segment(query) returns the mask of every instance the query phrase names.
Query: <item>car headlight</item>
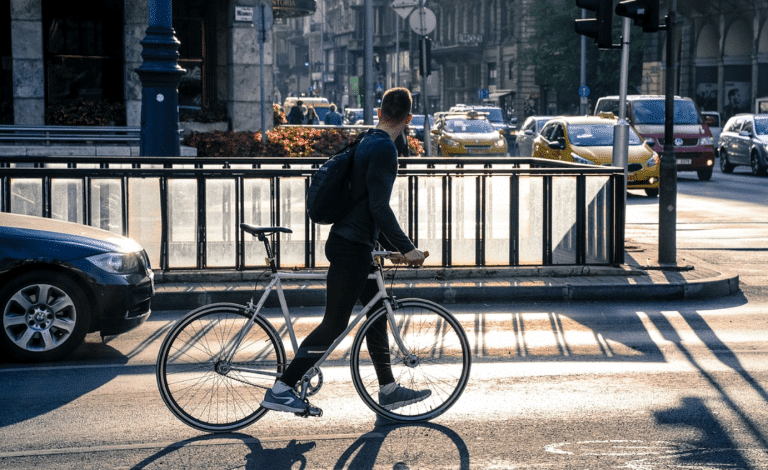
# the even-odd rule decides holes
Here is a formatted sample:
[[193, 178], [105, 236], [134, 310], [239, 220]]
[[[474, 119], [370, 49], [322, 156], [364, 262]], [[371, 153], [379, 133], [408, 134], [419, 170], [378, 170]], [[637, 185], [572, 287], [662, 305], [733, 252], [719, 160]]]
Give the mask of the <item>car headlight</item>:
[[459, 142], [453, 139], [449, 138], [444, 138], [443, 143], [446, 145], [453, 147], [457, 147], [461, 144]]
[[659, 164], [659, 159], [658, 154], [654, 153], [652, 157], [648, 159], [645, 163], [645, 167], [650, 168], [651, 168]]
[[574, 153], [571, 154], [571, 155], [575, 163], [594, 165], [595, 163]]
[[119, 274], [127, 274], [138, 273], [140, 265], [137, 253], [105, 253], [85, 258], [90, 262], [101, 269], [107, 272]]
[[699, 139], [699, 145], [714, 145], [714, 142], [712, 137], [704, 137]]
[[494, 143], [494, 146], [500, 148], [504, 147], [506, 144], [506, 142], [504, 138], [501, 138]]

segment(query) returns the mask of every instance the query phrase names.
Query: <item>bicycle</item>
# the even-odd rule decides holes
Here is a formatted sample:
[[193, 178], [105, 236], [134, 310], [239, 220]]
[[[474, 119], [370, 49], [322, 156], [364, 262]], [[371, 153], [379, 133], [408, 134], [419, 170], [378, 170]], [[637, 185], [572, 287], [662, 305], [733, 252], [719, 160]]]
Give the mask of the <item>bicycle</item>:
[[[294, 355], [299, 347], [282, 287], [282, 280], [326, 279], [324, 273], [303, 273], [277, 270], [269, 238], [278, 233], [293, 233], [286, 227], [259, 227], [242, 223], [239, 228], [264, 242], [271, 279], [255, 305], [258, 290], [247, 304], [215, 303], [193, 310], [177, 321], [165, 338], [158, 354], [156, 378], [164, 402], [175, 416], [191, 427], [208, 432], [230, 432], [250, 425], [263, 417], [268, 410], [260, 406], [264, 395], [288, 364], [283, 340], [273, 325], [260, 312], [271, 291], [276, 291]], [[397, 299], [387, 292], [383, 275], [383, 259], [392, 256], [392, 251], [373, 251], [372, 257], [375, 268], [368, 278], [376, 280], [380, 291], [350, 322], [347, 328], [296, 385], [297, 392], [302, 400], [317, 393], [323, 384], [321, 365], [380, 299], [384, 304], [368, 317], [356, 333], [350, 352], [350, 365], [354, 386], [365, 404], [378, 415], [395, 422], [416, 422], [430, 420], [444, 413], [458, 400], [468, 381], [471, 364], [471, 352], [465, 332], [455, 317], [439, 304], [423, 299]], [[379, 386], [369, 350], [362, 346], [369, 329], [380, 316], [387, 316], [387, 340], [392, 370], [398, 382], [413, 389], [429, 389], [431, 393], [425, 400], [393, 410], [386, 409], [378, 403]], [[306, 412], [297, 415], [309, 417], [309, 405]]]

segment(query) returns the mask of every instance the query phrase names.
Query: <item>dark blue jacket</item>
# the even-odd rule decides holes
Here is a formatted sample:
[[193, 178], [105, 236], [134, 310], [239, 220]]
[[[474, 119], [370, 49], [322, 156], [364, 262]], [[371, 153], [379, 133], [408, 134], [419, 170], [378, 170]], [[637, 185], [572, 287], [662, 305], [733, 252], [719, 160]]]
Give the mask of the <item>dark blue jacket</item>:
[[[415, 247], [400, 226], [390, 205], [390, 199], [398, 168], [396, 146], [387, 132], [373, 128], [360, 143], [355, 152], [352, 170], [352, 199], [360, 201], [347, 216], [332, 226], [331, 231], [349, 240], [369, 245], [373, 251], [376, 241], [380, 241], [389, 250], [395, 249], [403, 254], [412, 251]], [[380, 235], [387, 239], [382, 241]]]

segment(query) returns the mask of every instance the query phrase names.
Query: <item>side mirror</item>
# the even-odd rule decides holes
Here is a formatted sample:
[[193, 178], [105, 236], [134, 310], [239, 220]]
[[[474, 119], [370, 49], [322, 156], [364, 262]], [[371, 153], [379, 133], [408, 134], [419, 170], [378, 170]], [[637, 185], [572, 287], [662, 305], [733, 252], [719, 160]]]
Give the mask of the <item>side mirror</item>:
[[506, 131], [503, 129], [501, 129], [497, 131], [500, 133], [498, 134], [502, 135], [506, 134]]
[[533, 130], [529, 129], [526, 129], [524, 132], [525, 135], [533, 136], [534, 134]]
[[565, 149], [565, 144], [564, 140], [558, 139], [557, 141], [549, 143], [549, 147], [554, 150], [561, 150]]

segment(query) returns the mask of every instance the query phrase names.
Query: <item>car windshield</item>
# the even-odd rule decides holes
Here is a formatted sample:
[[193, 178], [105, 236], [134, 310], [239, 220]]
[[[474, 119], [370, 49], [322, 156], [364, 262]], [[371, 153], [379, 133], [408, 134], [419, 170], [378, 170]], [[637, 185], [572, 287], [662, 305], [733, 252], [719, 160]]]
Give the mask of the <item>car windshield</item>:
[[488, 113], [487, 118], [490, 122], [499, 123], [503, 123], [504, 121], [501, 109], [497, 108], [476, 108], [477, 111], [483, 113]]
[[[413, 115], [411, 120], [409, 124], [410, 127], [422, 127], [424, 123], [424, 115]], [[433, 119], [431, 115], [429, 119], [431, 125], [433, 123]]]
[[493, 132], [494, 130], [491, 124], [486, 120], [470, 120], [456, 119], [446, 121], [445, 128], [446, 131], [454, 132], [475, 133], [486, 133]]
[[[663, 125], [665, 120], [665, 100], [661, 99], [655, 100], [640, 100], [632, 101], [633, 113], [633, 124], [652, 124]], [[674, 100], [674, 124], [702, 124], [701, 119], [693, 102], [685, 100]]]
[[[614, 124], [570, 124], [568, 127], [568, 136], [572, 145], [577, 146], [597, 147], [600, 146], [613, 146]], [[641, 145], [642, 141], [631, 127], [629, 130], [629, 145]]]
[[754, 131], [756, 135], [768, 135], [768, 117], [764, 118], [755, 118], [754, 123]]

